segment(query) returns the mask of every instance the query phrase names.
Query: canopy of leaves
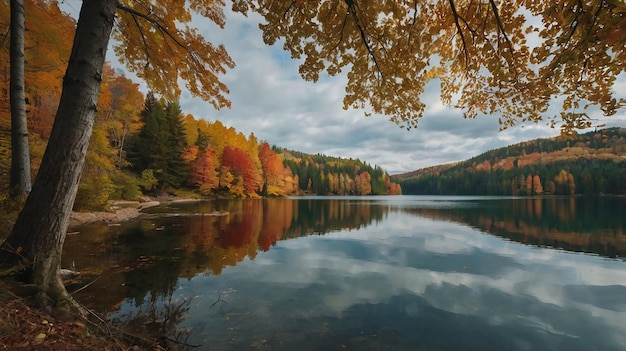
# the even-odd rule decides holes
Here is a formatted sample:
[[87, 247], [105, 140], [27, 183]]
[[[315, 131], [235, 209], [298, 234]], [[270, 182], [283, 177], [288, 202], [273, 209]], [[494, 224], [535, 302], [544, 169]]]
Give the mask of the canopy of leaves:
[[204, 39], [197, 29], [189, 26], [193, 14], [199, 14], [221, 27], [226, 23], [222, 9], [225, 3], [221, 0], [160, 1], [152, 0], [140, 1], [124, 0], [119, 3], [118, 19], [112, 36], [117, 42], [114, 48], [116, 54], [129, 70], [135, 73], [149, 85], [151, 89], [160, 93], [170, 100], [176, 99], [180, 94], [179, 79], [185, 80], [186, 88], [193, 94], [209, 102], [216, 108], [229, 107], [230, 103], [225, 96], [228, 92], [227, 87], [219, 81], [218, 74], [224, 74], [226, 69], [234, 67], [234, 63], [223, 46], [215, 46]]
[[284, 39], [284, 48], [295, 58], [304, 58], [300, 71], [303, 79], [317, 81], [323, 71], [333, 76], [347, 70], [347, 82], [344, 108], [352, 107], [390, 116], [391, 120], [404, 127], [415, 127], [426, 106], [419, 98], [428, 82], [435, 80], [440, 82], [443, 101], [463, 109], [465, 117], [473, 118], [479, 114], [499, 115], [502, 129], [526, 120], [537, 122], [544, 118], [551, 101], [560, 101], [561, 116], [553, 120], [553, 126], [560, 118], [564, 132], [591, 126], [591, 119], [586, 112], [591, 105], [599, 106], [605, 115], [612, 115], [626, 103], [614, 96], [613, 85], [617, 76], [624, 71], [626, 56], [626, 6], [622, 1], [592, 0], [588, 1], [568, 0], [547, 1], [517, 0], [507, 2], [458, 0], [419, 1], [415, 0], [383, 0], [373, 1], [353, 0], [333, 1], [329, 0], [253, 1], [240, 0], [234, 2], [234, 9], [245, 13], [250, 10], [260, 13], [266, 21], [261, 26], [264, 41], [269, 45]]

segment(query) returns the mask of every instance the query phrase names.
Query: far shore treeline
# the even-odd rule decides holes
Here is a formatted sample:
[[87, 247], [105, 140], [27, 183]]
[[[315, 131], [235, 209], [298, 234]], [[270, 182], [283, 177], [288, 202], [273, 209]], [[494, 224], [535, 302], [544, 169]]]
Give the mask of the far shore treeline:
[[626, 195], [626, 128], [607, 128], [573, 136], [562, 136], [545, 139], [537, 139], [489, 151], [465, 161], [421, 169], [416, 171], [392, 176], [392, 180], [400, 184], [404, 194], [429, 195], [598, 195], [602, 194], [619, 195]]

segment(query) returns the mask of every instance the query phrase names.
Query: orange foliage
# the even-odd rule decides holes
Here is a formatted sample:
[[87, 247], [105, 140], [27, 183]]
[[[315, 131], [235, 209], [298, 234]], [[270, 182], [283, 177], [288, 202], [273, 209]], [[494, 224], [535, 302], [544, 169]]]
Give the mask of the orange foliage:
[[539, 175], [535, 175], [533, 179], [533, 190], [534, 194], [540, 195], [543, 194], [543, 188], [540, 179]]
[[358, 195], [367, 195], [371, 194], [371, 177], [369, 173], [367, 172], [362, 172], [357, 176], [355, 177], [356, 189]]
[[291, 171], [283, 166], [283, 159], [273, 151], [267, 142], [263, 142], [259, 147], [259, 157], [263, 173], [263, 195], [275, 195], [282, 196], [290, 194], [293, 190], [293, 182], [291, 179]]
[[250, 155], [240, 148], [228, 146], [226, 146], [222, 155], [222, 164], [230, 169], [236, 177], [241, 177], [241, 181], [235, 178], [236, 184], [242, 181], [242, 184], [247, 194], [252, 196], [258, 189], [259, 191], [262, 181], [260, 172], [256, 169], [253, 161]]
[[214, 150], [211, 147], [207, 147], [204, 151], [199, 151], [197, 145], [191, 145], [185, 149], [181, 156], [191, 168], [189, 183], [199, 187], [201, 194], [208, 195], [218, 188], [219, 181], [219, 176], [217, 170], [219, 166], [218, 157]]
[[[50, 133], [61, 91], [62, 80], [70, 53], [75, 26], [75, 21], [69, 16], [61, 12], [56, 2], [40, 0], [25, 1], [25, 11], [27, 15], [25, 22], [25, 70], [24, 74], [27, 104], [27, 114], [29, 131], [47, 137]], [[9, 63], [9, 40], [3, 40], [0, 52], [0, 91], [1, 95], [0, 104], [0, 109], [8, 111]], [[0, 2], [0, 27], [5, 28], [8, 36], [9, 12], [9, 2]]]

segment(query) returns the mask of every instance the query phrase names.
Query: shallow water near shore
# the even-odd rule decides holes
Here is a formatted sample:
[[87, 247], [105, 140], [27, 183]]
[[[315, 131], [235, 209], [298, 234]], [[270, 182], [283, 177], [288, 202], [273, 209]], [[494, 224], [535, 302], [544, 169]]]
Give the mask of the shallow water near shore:
[[393, 197], [314, 197], [279, 199], [223, 200], [189, 203], [175, 203], [146, 210], [152, 214], [114, 227], [98, 225], [80, 227], [80, 233], [68, 237], [64, 251], [64, 266], [73, 265], [82, 272], [82, 281], [74, 288], [93, 282], [74, 295], [79, 301], [120, 321], [135, 318], [135, 331], [169, 331], [170, 337], [205, 350], [574, 350], [626, 350], [626, 198], [534, 198], [397, 196]]

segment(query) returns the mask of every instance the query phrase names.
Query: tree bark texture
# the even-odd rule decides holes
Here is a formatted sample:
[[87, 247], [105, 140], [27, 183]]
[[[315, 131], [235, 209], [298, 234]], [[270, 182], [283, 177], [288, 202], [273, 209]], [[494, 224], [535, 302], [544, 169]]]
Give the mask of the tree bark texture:
[[10, 99], [11, 121], [11, 157], [10, 180], [10, 188], [12, 196], [17, 197], [27, 195], [31, 190], [31, 177], [27, 122], [25, 102], [24, 63], [25, 65], [24, 53], [25, 13], [24, 0], [10, 0]]
[[31, 191], [11, 233], [3, 245], [3, 251], [13, 253], [13, 259], [4, 262], [23, 263], [29, 268], [31, 281], [35, 284], [38, 290], [37, 301], [44, 307], [61, 305], [72, 301], [61, 281], [59, 276], [62, 248], [65, 238], [92, 130], [100, 88], [102, 70], [111, 31], [113, 26], [117, 0], [100, 0], [96, 1], [83, 1], [78, 22], [72, 50], [64, 80], [62, 94], [49, 141], [38, 174]]

